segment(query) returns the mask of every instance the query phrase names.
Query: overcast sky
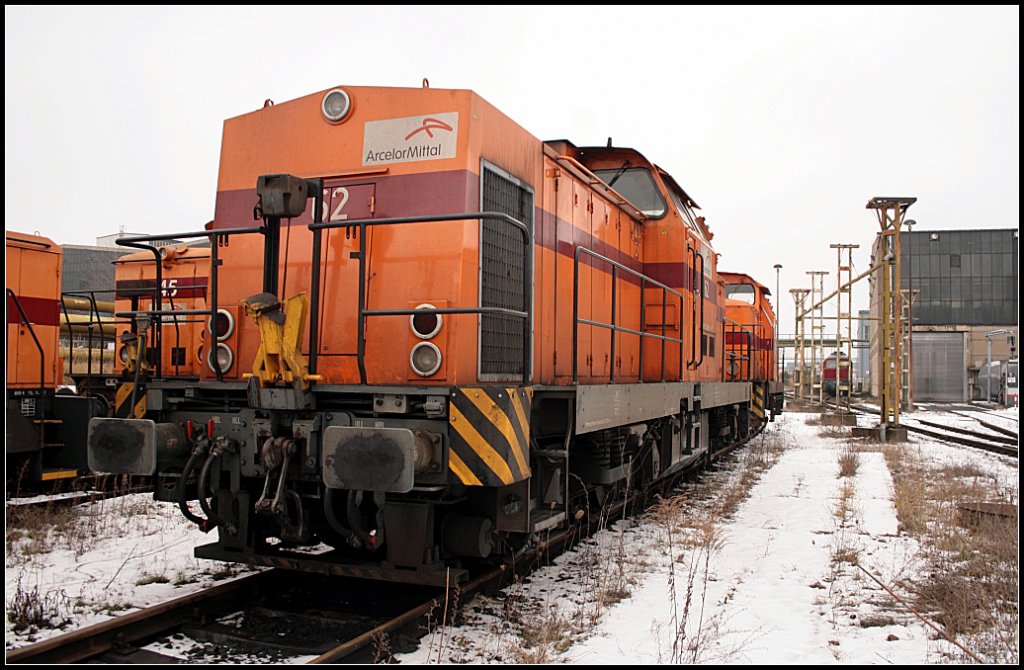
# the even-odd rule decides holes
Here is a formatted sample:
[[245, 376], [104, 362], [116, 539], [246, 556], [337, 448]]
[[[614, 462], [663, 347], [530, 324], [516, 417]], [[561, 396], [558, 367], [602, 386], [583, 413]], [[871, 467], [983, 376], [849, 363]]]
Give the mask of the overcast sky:
[[874, 195], [916, 196], [910, 215], [924, 229], [1019, 227], [1019, 8], [661, 8], [472, 8], [428, 5], [424, 7], [39, 8], [5, 7], [5, 227], [41, 233], [61, 243], [93, 244], [96, 237], [119, 231], [166, 232], [196, 229], [213, 216], [222, 120], [257, 109], [269, 98], [281, 102], [336, 85], [419, 86], [425, 76], [434, 88], [473, 89], [540, 139], [568, 138], [580, 146], [606, 143], [634, 147], [674, 176], [701, 206], [714, 233], [722, 269], [746, 271], [775, 290], [774, 264], [781, 263], [783, 332], [792, 331], [791, 287], [809, 285], [805, 270], [831, 268], [834, 286], [835, 242], [862, 244], [854, 263], [863, 271], [877, 223], [864, 204]]

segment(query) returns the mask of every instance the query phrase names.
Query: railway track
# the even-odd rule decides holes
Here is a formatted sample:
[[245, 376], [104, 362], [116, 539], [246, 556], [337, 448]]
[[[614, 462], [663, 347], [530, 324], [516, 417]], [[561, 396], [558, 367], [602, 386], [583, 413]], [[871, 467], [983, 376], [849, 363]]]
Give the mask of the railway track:
[[[1018, 447], [996, 442], [977, 440], [928, 429], [906, 423], [902, 423], [909, 431], [935, 438], [943, 441], [962, 445], [1015, 458], [1019, 457]], [[944, 426], [942, 430], [949, 430], [949, 426]], [[987, 439], [992, 439], [987, 436], [981, 436]]]
[[[476, 572], [467, 583], [448, 589], [350, 579], [342, 579], [271, 569], [5, 653], [7, 664], [59, 664], [89, 662], [128, 664], [178, 663], [183, 661], [172, 640], [188, 639], [196, 657], [184, 661], [210, 662], [210, 648], [216, 649], [214, 662], [260, 662], [310, 656], [309, 663], [374, 662], [374, 642], [385, 635], [396, 641], [417, 639], [431, 620], [460, 600], [479, 591], [500, 588], [515, 575], [523, 575], [645, 500], [651, 494], [673, 488], [683, 476], [699, 471], [691, 467], [651, 487], [550, 535], [502, 563]], [[716, 461], [760, 436], [760, 430], [745, 441], [714, 453]]]
[[[959, 415], [977, 422], [982, 426], [988, 429], [1002, 434], [1015, 439], [1015, 440], [1019, 439], [1019, 434], [1014, 431], [983, 420], [975, 416], [962, 412], [953, 411], [952, 413]], [[1010, 417], [1001, 417], [1016, 422], [1017, 420]]]
[[234, 606], [242, 602], [255, 586], [266, 579], [269, 573], [261, 573], [220, 585], [139, 611], [123, 615], [101, 623], [6, 652], [4, 661], [9, 664], [64, 664], [93, 660], [115, 649], [155, 637], [173, 630], [191, 617], [218, 608]]
[[[183, 662], [171, 638], [186, 639], [193, 652], [187, 652], [185, 661], [210, 662], [213, 653], [215, 662], [252, 662], [253, 658], [277, 661], [312, 655], [311, 663], [374, 662], [373, 643], [383, 635], [417, 639], [432, 615], [435, 622], [441, 618], [437, 613], [456, 605], [455, 584], [449, 590], [401, 584], [331, 578], [279, 570], [269, 570], [8, 652], [5, 659], [8, 664], [59, 664], [89, 662], [128, 664], [176, 663]], [[553, 535], [507, 562], [480, 573], [456, 590], [460, 599], [487, 588], [498, 588], [515, 574], [525, 574], [540, 562], [561, 551], [588, 532], [577, 524]], [[623, 501], [604, 522], [622, 512]], [[597, 514], [590, 522], [595, 527], [602, 521]]]
[[[914, 418], [903, 417], [901, 425], [909, 431], [946, 442], [974, 448], [1015, 458], [1019, 458], [1018, 440], [1014, 433], [994, 435], [989, 433], [982, 433], [963, 428], [926, 420]], [[871, 406], [862, 404], [851, 404], [851, 410], [864, 414], [879, 415], [879, 410]], [[834, 404], [825, 402], [826, 406], [834, 408]]]
[[82, 491], [51, 495], [40, 495], [28, 497], [10, 497], [5, 502], [8, 509], [20, 511], [31, 509], [50, 509], [60, 507], [69, 507], [137, 493], [149, 493], [153, 491], [152, 486], [139, 486], [120, 490], [98, 491]]
[[[339, 580], [278, 570], [269, 570], [8, 652], [5, 659], [7, 664], [59, 664], [89, 662], [128, 664], [199, 662], [251, 662], [271, 662], [315, 655], [314, 661], [373, 660], [368, 648], [376, 636], [415, 623], [445, 602], [444, 593], [424, 593], [424, 587]], [[489, 574], [477, 579], [473, 586], [482, 585], [496, 576]], [[175, 649], [186, 641], [184, 657]], [[368, 652], [360, 659], [359, 652]]]

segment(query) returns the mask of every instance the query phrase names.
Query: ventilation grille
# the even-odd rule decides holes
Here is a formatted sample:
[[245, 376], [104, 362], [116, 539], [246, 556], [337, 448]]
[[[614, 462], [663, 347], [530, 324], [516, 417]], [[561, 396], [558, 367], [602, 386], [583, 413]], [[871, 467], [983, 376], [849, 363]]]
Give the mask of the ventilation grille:
[[[494, 307], [528, 312], [528, 287], [524, 286], [523, 277], [525, 258], [523, 239], [519, 230], [505, 221], [484, 218], [481, 229], [481, 307]], [[524, 350], [524, 323], [522, 319], [508, 316], [482, 315], [480, 338], [480, 376], [489, 380], [519, 379], [522, 374]], [[482, 210], [505, 213], [522, 222], [532, 231], [533, 195], [528, 189], [485, 165], [482, 169]]]

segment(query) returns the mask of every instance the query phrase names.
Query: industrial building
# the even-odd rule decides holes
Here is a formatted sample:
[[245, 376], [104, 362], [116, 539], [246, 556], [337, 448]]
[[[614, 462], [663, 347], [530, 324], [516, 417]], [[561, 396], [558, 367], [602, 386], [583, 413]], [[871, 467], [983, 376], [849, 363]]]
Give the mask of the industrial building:
[[[913, 324], [912, 333], [904, 337], [904, 371], [908, 366], [912, 381], [910, 388], [913, 401], [961, 402], [984, 397], [986, 390], [977, 385], [978, 373], [986, 366], [990, 345], [992, 361], [1005, 361], [1014, 355], [1019, 323], [1018, 310], [1018, 231], [1014, 229], [987, 229], [983, 230], [904, 230], [900, 237], [901, 286], [903, 294], [914, 299], [905, 302], [902, 319]], [[876, 334], [872, 332], [871, 371], [877, 371], [880, 365]], [[880, 301], [875, 281], [871, 283], [872, 313], [877, 314]], [[872, 394], [878, 394], [878, 374], [872, 374]], [[880, 241], [876, 239], [872, 263], [876, 263]]]

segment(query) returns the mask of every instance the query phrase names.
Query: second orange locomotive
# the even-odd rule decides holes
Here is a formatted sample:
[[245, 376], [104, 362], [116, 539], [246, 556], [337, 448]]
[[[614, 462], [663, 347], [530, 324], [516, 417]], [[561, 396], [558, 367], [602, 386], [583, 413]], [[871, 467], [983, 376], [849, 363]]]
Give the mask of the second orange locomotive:
[[[418, 582], [444, 583], [447, 567], [458, 580], [466, 575], [463, 561], [507, 553], [530, 543], [541, 532], [570, 524], [592, 496], [602, 500], [709, 459], [760, 430], [765, 416], [751, 411], [758, 393], [781, 397], [771, 364], [752, 374], [726, 376], [725, 296], [708, 228], [691, 198], [672, 177], [635, 150], [618, 147], [578, 147], [567, 141], [540, 142], [472, 91], [343, 87], [265, 108], [225, 122], [215, 220], [209, 232], [222, 266], [212, 259], [208, 310], [242, 308], [228, 346], [232, 365], [203, 370], [202, 381], [154, 380], [147, 389], [147, 418], [94, 420], [90, 428], [90, 463], [98, 470], [158, 475], [165, 484], [157, 491], [205, 529], [218, 529], [219, 540], [197, 550], [197, 555], [251, 563]], [[313, 556], [288, 549], [323, 541], [335, 550]], [[147, 310], [143, 318], [167, 319], [167, 310]], [[195, 497], [201, 502], [201, 517], [186, 506]]]

